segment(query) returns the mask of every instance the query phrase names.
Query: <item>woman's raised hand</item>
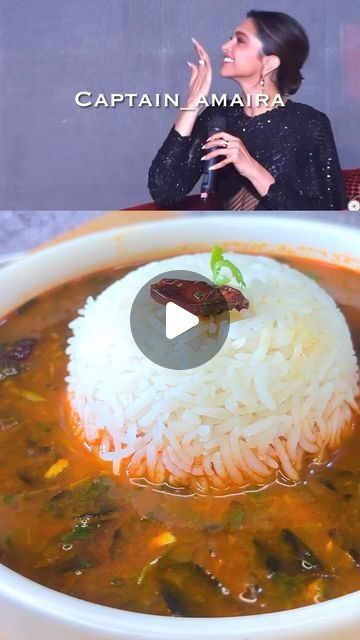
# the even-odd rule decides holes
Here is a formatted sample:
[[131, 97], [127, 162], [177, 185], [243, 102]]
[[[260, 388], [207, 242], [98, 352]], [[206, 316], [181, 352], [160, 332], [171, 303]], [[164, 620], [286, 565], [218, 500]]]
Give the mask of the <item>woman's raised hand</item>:
[[191, 74], [189, 86], [189, 91], [187, 99], [181, 110], [175, 124], [175, 130], [182, 136], [191, 136], [193, 128], [199, 112], [203, 109], [204, 103], [200, 98], [207, 97], [210, 91], [212, 79], [212, 69], [210, 57], [202, 46], [193, 38], [193, 44], [198, 60], [198, 64], [187, 62], [191, 69]]
[[212, 68], [210, 58], [206, 51], [198, 41], [192, 38], [193, 45], [199, 62], [196, 64], [189, 62], [187, 63], [191, 69], [191, 74], [189, 86], [189, 93], [185, 105], [186, 108], [191, 109], [202, 109], [204, 105], [202, 101], [198, 104], [202, 97], [207, 97], [210, 91], [212, 79]]

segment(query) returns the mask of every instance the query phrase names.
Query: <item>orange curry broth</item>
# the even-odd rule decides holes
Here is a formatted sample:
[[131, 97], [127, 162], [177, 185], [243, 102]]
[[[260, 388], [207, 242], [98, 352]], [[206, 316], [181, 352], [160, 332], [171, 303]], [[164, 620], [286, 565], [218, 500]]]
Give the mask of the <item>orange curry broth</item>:
[[[156, 491], [149, 487], [130, 484], [125, 477], [112, 477], [110, 463], [103, 463], [76, 438], [66, 421], [64, 408], [66, 364], [65, 346], [70, 333], [68, 325], [89, 295], [95, 295], [127, 271], [118, 269], [77, 280], [24, 305], [0, 326], [0, 343], [9, 345], [22, 338], [35, 337], [38, 342], [32, 355], [23, 365], [23, 371], [0, 382], [0, 562], [43, 585], [86, 600], [128, 610], [167, 615], [204, 616], [227, 616], [277, 611], [322, 601], [360, 589], [360, 440], [356, 425], [350, 438], [329, 465], [313, 466], [304, 482], [292, 487], [274, 483], [264, 490], [228, 496], [184, 496]], [[284, 258], [286, 262], [313, 277], [335, 298], [349, 322], [357, 355], [360, 350], [360, 275], [349, 270], [307, 260]]]

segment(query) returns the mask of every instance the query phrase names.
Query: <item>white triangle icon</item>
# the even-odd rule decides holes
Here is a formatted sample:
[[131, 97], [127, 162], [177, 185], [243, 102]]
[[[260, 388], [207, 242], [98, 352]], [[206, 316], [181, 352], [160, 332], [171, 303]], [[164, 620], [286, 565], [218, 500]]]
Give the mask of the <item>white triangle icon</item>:
[[184, 333], [199, 324], [199, 317], [191, 313], [174, 303], [170, 302], [166, 304], [166, 338], [173, 339]]

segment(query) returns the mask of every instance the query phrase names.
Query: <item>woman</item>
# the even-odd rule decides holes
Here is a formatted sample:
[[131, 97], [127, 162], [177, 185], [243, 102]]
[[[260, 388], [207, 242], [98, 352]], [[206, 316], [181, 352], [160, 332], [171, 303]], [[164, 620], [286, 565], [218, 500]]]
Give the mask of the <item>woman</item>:
[[[212, 78], [211, 61], [206, 51], [197, 41], [193, 40], [198, 59], [198, 65], [189, 63], [191, 74], [188, 98], [176, 122], [152, 163], [149, 173], [149, 189], [153, 200], [166, 207], [182, 200], [192, 189], [203, 173], [203, 159], [217, 158], [213, 170], [217, 172], [216, 193], [220, 205], [223, 209], [238, 210], [339, 210], [346, 207], [346, 203], [342, 176], [330, 122], [326, 115], [307, 105], [294, 102], [287, 97], [299, 89], [302, 79], [301, 70], [310, 49], [306, 33], [296, 20], [284, 13], [253, 10], [221, 49], [224, 57], [220, 72], [223, 77], [232, 79], [240, 85], [245, 105], [209, 106], [201, 113], [201, 96], [209, 96]], [[226, 130], [208, 137], [208, 124], [215, 115], [226, 116]], [[256, 97], [259, 93], [268, 95], [268, 104], [257, 104]], [[271, 107], [279, 93], [284, 106]]]

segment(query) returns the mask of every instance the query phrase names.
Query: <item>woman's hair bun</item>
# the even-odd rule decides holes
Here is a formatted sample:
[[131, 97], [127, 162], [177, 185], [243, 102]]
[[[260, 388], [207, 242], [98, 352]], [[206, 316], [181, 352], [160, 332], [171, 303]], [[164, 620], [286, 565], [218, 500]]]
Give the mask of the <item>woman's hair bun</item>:
[[301, 69], [309, 53], [309, 42], [307, 34], [301, 25], [294, 18], [283, 12], [261, 11], [252, 10], [247, 13], [247, 17], [254, 19], [259, 39], [262, 41], [264, 55], [275, 55], [279, 57], [280, 61], [280, 65], [277, 70], [276, 83], [278, 87], [279, 91], [282, 95], [293, 95], [299, 88], [303, 79]]

